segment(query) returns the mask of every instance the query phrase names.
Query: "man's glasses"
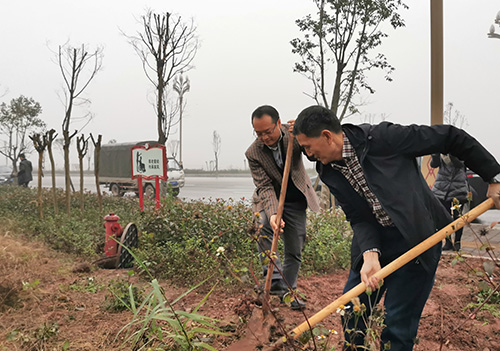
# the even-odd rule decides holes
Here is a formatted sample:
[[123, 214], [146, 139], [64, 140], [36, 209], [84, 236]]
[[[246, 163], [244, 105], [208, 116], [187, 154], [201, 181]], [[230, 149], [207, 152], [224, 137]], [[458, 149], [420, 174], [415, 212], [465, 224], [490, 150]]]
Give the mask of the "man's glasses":
[[258, 138], [262, 138], [270, 135], [273, 134], [277, 126], [277, 122], [272, 129], [272, 130], [269, 131], [269, 130], [262, 132], [256, 132], [254, 129], [253, 133], [254, 137], [258, 139]]

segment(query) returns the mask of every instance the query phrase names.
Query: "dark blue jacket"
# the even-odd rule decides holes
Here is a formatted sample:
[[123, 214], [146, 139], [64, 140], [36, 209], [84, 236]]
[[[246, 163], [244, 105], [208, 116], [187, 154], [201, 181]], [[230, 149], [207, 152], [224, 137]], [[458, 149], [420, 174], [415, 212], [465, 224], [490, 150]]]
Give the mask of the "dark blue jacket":
[[[418, 244], [452, 221], [450, 215], [432, 193], [424, 179], [416, 161], [417, 157], [435, 153], [452, 154], [464, 161], [466, 166], [474, 171], [487, 181], [500, 172], [500, 166], [491, 154], [471, 136], [464, 131], [449, 125], [425, 126], [410, 125], [405, 126], [384, 122], [378, 125], [363, 124], [358, 126], [347, 124], [342, 127], [353, 146], [360, 162], [369, 187], [376, 196], [401, 233], [407, 244], [412, 247]], [[351, 267], [359, 270], [362, 260], [362, 251], [373, 248], [380, 248], [383, 240], [384, 230], [377, 222], [365, 199], [358, 195], [342, 174], [331, 167], [317, 162], [316, 167], [322, 181], [328, 186], [345, 213], [353, 229], [354, 233], [351, 249]], [[437, 265], [441, 250], [440, 245], [436, 245], [418, 258], [426, 270], [431, 270]]]
[[18, 180], [18, 184], [21, 185], [28, 183], [33, 180], [32, 179], [32, 165], [30, 161], [26, 159], [25, 159], [20, 162], [20, 163], [18, 175], [17, 174]]

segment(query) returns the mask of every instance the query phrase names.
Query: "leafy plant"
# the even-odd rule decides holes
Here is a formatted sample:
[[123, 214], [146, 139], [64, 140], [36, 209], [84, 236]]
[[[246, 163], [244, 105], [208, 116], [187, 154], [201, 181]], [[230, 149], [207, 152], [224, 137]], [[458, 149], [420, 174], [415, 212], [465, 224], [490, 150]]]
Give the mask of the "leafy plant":
[[480, 289], [476, 296], [477, 303], [469, 303], [466, 307], [466, 309], [474, 310], [480, 307], [480, 310], [489, 311], [494, 318], [500, 318], [500, 291], [492, 289], [491, 287], [485, 284], [479, 284]]
[[22, 288], [24, 291], [29, 290], [35, 289], [40, 283], [40, 280], [36, 279], [38, 280], [36, 280], [32, 282], [27, 282], [23, 281], [22, 284]]
[[221, 332], [215, 324], [215, 320], [197, 313], [199, 309], [209, 296], [213, 289], [205, 296], [191, 313], [184, 311], [174, 309], [174, 305], [182, 298], [199, 286], [195, 286], [187, 291], [172, 302], [167, 299], [157, 280], [153, 279], [150, 284], [152, 289], [141, 304], [137, 306], [132, 294], [130, 294], [130, 308], [134, 315], [132, 321], [121, 330], [119, 334], [126, 329], [128, 329], [126, 343], [131, 343], [135, 350], [137, 347], [154, 346], [167, 346], [173, 350], [198, 350], [203, 349], [212, 350], [216, 350], [205, 341], [207, 335], [227, 335], [227, 333]]
[[105, 309], [113, 311], [122, 311], [126, 309], [131, 309], [131, 301], [134, 301], [135, 304], [139, 304], [143, 302], [144, 297], [143, 296], [144, 291], [131, 283], [127, 280], [122, 278], [115, 280], [111, 280], [108, 286], [108, 290], [111, 295], [106, 296], [105, 301]]
[[30, 350], [45, 350], [45, 343], [50, 339], [55, 337], [58, 333], [59, 329], [59, 325], [56, 323], [45, 323], [31, 332], [24, 332], [18, 329], [12, 330], [6, 334], [6, 339], [9, 341], [21, 341], [23, 345], [23, 349]]
[[96, 293], [102, 289], [102, 285], [97, 283], [94, 277], [86, 277], [88, 278], [81, 279], [77, 281], [69, 286], [69, 289], [80, 292], [92, 293]]
[[348, 267], [350, 263], [350, 245], [352, 237], [352, 232], [343, 212], [340, 209], [330, 208], [317, 213], [311, 212], [308, 214], [307, 237], [307, 242], [304, 249], [301, 269], [302, 273], [329, 272], [338, 268], [344, 269]]

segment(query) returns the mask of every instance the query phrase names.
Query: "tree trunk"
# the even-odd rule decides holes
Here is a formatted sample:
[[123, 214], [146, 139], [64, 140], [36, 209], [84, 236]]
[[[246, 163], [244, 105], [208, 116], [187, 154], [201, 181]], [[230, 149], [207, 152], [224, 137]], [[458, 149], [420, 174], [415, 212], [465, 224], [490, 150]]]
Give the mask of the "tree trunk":
[[100, 166], [100, 154], [102, 138], [102, 135], [98, 135], [97, 141], [95, 141], [93, 136], [94, 135], [90, 134], [91, 139], [94, 146], [94, 171], [97, 193], [98, 195], [99, 209], [102, 214], [103, 205], [102, 207], [102, 196], [100, 188], [99, 174]]
[[79, 161], [80, 181], [80, 209], [83, 214], [84, 208], [84, 183], [83, 164], [83, 157], [79, 157]]
[[50, 141], [48, 145], [48, 153], [51, 166], [52, 187], [52, 193], [54, 210], [54, 214], [57, 215], [58, 213], [58, 207], [56, 189], [55, 167], [55, 164], [53, 156], [52, 147], [52, 141]]
[[63, 147], [64, 153], [64, 165], [65, 175], [66, 207], [66, 212], [69, 217], [71, 216], [71, 191], [70, 186], [71, 188], [70, 177], [70, 169], [69, 150], [70, 142], [69, 131], [63, 131], [64, 139], [64, 143]]
[[43, 172], [42, 168], [43, 164], [43, 151], [39, 151], [38, 166], [38, 199], [39, 213], [40, 219], [43, 219], [43, 206], [42, 187], [42, 176]]
[[98, 195], [99, 208], [102, 213], [103, 206], [102, 203], [102, 196], [100, 188], [99, 174], [100, 164], [100, 148], [101, 150], [100, 141], [101, 135], [99, 135], [99, 142], [98, 146], [95, 147], [95, 151], [94, 168], [95, 177], [97, 193]]

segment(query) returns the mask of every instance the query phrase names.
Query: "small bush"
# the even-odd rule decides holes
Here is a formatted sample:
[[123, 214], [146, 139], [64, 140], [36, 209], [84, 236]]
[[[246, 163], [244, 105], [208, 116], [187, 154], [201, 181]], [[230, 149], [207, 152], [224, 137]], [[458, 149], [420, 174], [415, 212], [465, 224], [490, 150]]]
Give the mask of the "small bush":
[[[244, 279], [250, 262], [258, 268], [256, 245], [251, 239], [248, 233], [253, 226], [251, 222], [252, 214], [251, 209], [241, 201], [225, 201], [221, 199], [207, 202], [177, 202], [173, 200], [167, 203], [158, 211], [154, 213], [147, 213], [142, 220], [142, 227], [144, 231], [139, 252], [139, 257], [152, 272], [154, 276], [172, 279], [181, 279], [187, 286], [213, 276], [229, 278], [237, 276]], [[223, 255], [219, 252], [223, 247]]]
[[122, 278], [123, 279], [111, 280], [108, 286], [108, 290], [109, 294], [105, 298], [104, 308], [111, 311], [121, 311], [132, 308], [131, 301], [139, 306], [143, 302], [144, 296], [144, 290], [138, 288], [128, 281]]
[[[172, 197], [163, 198], [161, 208], [156, 210], [154, 202], [145, 201], [145, 212], [140, 212], [137, 198], [103, 196], [103, 212], [99, 211], [96, 194], [85, 193], [85, 210], [80, 212], [79, 196], [72, 195], [71, 216], [66, 215], [64, 191], [58, 189], [57, 194], [59, 213], [55, 215], [51, 191], [43, 188], [43, 219], [39, 218], [36, 189], [18, 187], [0, 187], [0, 218], [3, 230], [9, 230], [42, 240], [55, 249], [85, 256], [92, 260], [103, 254], [105, 233], [103, 216], [111, 212], [119, 215], [122, 227], [131, 222], [136, 223], [141, 233], [139, 248], [134, 252], [153, 275], [159, 278], [166, 278], [180, 285], [189, 286], [205, 280], [224, 282], [226, 287], [237, 282], [254, 281], [249, 272], [251, 268], [260, 277], [261, 271], [256, 244], [252, 237], [255, 231], [251, 206], [245, 201], [213, 199], [202, 201], [182, 202]], [[334, 269], [347, 267], [349, 263], [350, 228], [341, 211], [332, 209], [318, 213], [308, 213], [307, 241], [303, 257], [302, 273], [328, 272]]]
[[339, 209], [330, 208], [317, 213], [310, 212], [308, 216], [307, 237], [302, 259], [302, 273], [310, 273], [321, 272], [326, 273], [339, 268], [343, 269], [348, 267], [350, 263], [350, 245], [352, 237], [352, 232], [343, 212]]

